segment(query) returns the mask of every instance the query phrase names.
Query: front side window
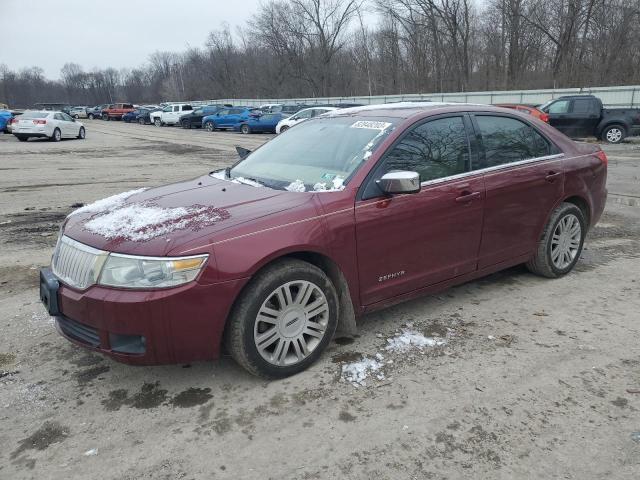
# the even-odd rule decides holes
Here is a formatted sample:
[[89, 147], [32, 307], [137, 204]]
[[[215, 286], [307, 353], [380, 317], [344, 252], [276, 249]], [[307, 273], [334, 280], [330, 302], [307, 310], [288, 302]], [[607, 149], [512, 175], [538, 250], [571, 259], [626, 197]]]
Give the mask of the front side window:
[[173, 109], [174, 112], [178, 112], [180, 111], [180, 107], [178, 106], [174, 106]]
[[384, 161], [382, 174], [394, 171], [414, 171], [420, 174], [420, 178], [422, 182], [455, 175], [468, 171], [470, 155], [467, 135], [462, 117], [448, 117], [429, 121], [414, 128], [389, 152]]
[[561, 100], [550, 104], [547, 109], [547, 113], [554, 114], [560, 114], [567, 113], [569, 109], [569, 101], [565, 100]]
[[551, 147], [548, 141], [531, 126], [515, 118], [486, 115], [476, 115], [476, 120], [481, 136], [485, 155], [484, 162], [474, 168], [486, 168], [546, 156], [551, 153]]
[[296, 114], [293, 118], [294, 120], [298, 120], [311, 118], [313, 110], [305, 110]]

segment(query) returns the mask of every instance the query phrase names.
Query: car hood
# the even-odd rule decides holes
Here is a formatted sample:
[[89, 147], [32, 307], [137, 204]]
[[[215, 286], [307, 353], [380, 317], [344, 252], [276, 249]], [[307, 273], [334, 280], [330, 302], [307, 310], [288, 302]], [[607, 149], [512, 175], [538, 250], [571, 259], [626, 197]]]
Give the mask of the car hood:
[[310, 204], [313, 196], [261, 187], [257, 187], [216, 179], [208, 175], [195, 179], [151, 189], [130, 191], [101, 200], [72, 212], [67, 218], [63, 226], [65, 235], [92, 247], [113, 252], [152, 256], [161, 256], [199, 238], [205, 237], [208, 243], [213, 242], [221, 232], [257, 219]]

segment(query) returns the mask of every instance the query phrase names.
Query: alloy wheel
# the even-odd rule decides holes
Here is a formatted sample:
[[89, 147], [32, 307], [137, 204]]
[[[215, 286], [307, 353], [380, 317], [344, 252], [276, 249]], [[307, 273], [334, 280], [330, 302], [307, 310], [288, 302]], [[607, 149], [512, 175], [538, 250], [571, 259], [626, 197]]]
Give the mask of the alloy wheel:
[[316, 284], [305, 280], [289, 282], [282, 285], [269, 294], [258, 311], [254, 326], [254, 340], [256, 348], [263, 359], [272, 365], [281, 366], [290, 366], [301, 362], [309, 356], [318, 346], [326, 334], [329, 320], [329, 305], [324, 293]]
[[607, 131], [606, 136], [607, 141], [612, 142], [610, 143], [615, 143], [619, 142], [622, 138], [623, 135], [621, 129], [614, 127], [616, 128], [612, 128]]
[[561, 270], [565, 269], [573, 263], [580, 248], [582, 233], [582, 228], [579, 220], [574, 214], [568, 214], [560, 219], [553, 232], [551, 243], [551, 259], [555, 267]]

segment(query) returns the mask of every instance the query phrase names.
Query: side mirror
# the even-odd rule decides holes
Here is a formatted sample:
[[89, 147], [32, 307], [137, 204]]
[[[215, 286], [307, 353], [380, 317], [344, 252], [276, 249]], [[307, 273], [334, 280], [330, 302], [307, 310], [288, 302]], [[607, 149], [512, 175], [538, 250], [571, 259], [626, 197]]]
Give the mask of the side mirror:
[[376, 180], [376, 183], [383, 192], [387, 194], [404, 194], [417, 193], [421, 190], [420, 177], [417, 172], [409, 171], [394, 171], [384, 174], [381, 179]]

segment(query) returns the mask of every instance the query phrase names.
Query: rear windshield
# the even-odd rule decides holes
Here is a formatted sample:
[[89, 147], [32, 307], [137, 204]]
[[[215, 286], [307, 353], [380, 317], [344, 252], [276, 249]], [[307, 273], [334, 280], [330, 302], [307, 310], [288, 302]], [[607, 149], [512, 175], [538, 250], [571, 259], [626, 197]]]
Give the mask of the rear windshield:
[[35, 119], [46, 118], [49, 116], [49, 112], [25, 112], [19, 117], [22, 119]]

